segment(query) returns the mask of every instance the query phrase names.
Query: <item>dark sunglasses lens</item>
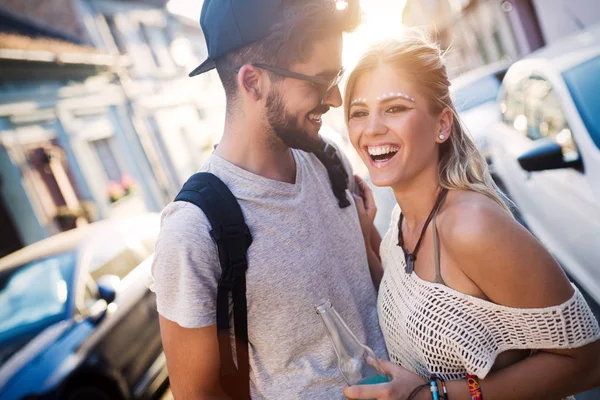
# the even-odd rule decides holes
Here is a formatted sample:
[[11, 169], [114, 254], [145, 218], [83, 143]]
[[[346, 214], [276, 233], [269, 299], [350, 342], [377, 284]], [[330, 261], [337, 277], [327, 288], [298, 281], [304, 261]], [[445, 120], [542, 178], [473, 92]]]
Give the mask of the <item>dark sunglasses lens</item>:
[[325, 91], [325, 93], [329, 92], [329, 91], [338, 86], [341, 81], [342, 77], [343, 76], [339, 75], [333, 80], [332, 80], [326, 88]]
[[335, 78], [334, 78], [329, 87], [328, 90], [330, 90], [335, 87], [339, 85], [343, 78], [344, 72], [344, 70], [342, 69]]
[[343, 77], [344, 72], [343, 68], [334, 79], [328, 84], [324, 85], [320, 85], [319, 89], [321, 94], [321, 104], [323, 104], [324, 100], [324, 98], [331, 90], [339, 85]]

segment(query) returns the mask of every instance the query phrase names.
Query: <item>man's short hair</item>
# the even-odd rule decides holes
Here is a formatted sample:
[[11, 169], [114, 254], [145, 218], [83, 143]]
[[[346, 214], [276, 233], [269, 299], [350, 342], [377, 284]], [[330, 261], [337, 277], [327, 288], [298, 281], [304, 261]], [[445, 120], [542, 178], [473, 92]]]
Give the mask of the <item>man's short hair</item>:
[[[234, 69], [249, 63], [261, 63], [287, 69], [292, 64], [304, 61], [308, 58], [314, 42], [332, 35], [353, 31], [359, 25], [361, 18], [360, 8], [357, 0], [348, 1], [346, 10], [337, 10], [337, 0], [283, 0], [281, 4], [282, 9], [281, 18], [272, 28], [268, 36], [261, 40], [237, 50], [225, 56], [215, 60], [216, 68], [225, 90], [228, 106], [236, 98], [237, 90], [237, 75]], [[273, 79], [279, 79], [273, 73]]]

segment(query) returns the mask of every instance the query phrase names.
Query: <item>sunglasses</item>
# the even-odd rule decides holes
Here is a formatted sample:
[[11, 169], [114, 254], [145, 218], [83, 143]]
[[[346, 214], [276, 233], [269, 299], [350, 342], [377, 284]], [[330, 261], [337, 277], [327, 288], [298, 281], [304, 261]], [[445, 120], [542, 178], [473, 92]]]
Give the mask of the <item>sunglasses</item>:
[[[253, 66], [262, 69], [269, 71], [279, 76], [291, 78], [310, 82], [312, 86], [318, 90], [320, 95], [320, 104], [323, 104], [324, 98], [330, 90], [339, 85], [343, 77], [345, 70], [343, 66], [334, 78], [329, 79], [313, 76], [306, 75], [280, 68], [258, 63], [252, 63]], [[234, 69], [237, 74], [242, 67], [238, 67]]]

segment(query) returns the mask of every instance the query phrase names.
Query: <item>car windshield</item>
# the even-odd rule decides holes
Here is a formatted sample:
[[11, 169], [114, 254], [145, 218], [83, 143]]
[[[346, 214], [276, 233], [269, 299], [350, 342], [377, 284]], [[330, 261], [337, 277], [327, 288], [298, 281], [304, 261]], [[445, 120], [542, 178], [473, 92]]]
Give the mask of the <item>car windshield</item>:
[[67, 301], [75, 263], [75, 253], [65, 253], [35, 261], [19, 267], [0, 272], [0, 365], [36, 335], [46, 328], [55, 323], [66, 318], [67, 310]]
[[597, 56], [564, 72], [563, 76], [571, 94], [574, 102], [589, 133], [596, 146], [600, 149], [600, 98], [597, 93], [600, 93], [600, 56]]
[[494, 75], [490, 75], [472, 82], [465, 86], [458, 89], [452, 93], [453, 102], [459, 112], [463, 111], [463, 112], [485, 103], [495, 101], [499, 91], [501, 83]]

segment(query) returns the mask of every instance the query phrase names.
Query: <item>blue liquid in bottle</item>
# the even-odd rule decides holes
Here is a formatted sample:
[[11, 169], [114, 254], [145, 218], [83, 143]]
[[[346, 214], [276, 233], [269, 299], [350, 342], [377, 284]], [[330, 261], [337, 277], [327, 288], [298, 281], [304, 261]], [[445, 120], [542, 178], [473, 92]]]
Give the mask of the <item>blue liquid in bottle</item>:
[[[377, 384], [390, 382], [390, 380], [387, 376], [381, 375], [375, 375], [360, 380], [356, 385], [364, 385]], [[368, 399], [371, 400], [377, 400], [375, 399]]]
[[359, 385], [364, 385], [377, 384], [390, 382], [390, 380], [387, 376], [381, 375], [373, 375], [375, 376], [368, 377], [361, 380], [356, 384]]

